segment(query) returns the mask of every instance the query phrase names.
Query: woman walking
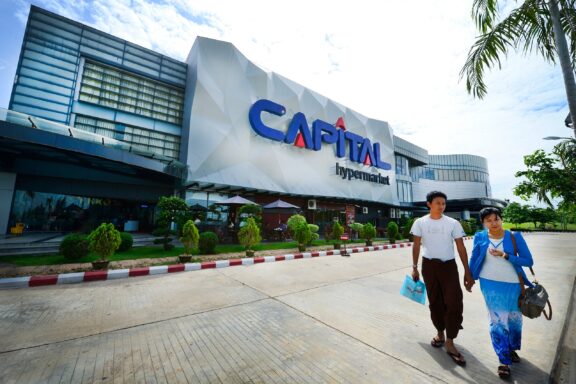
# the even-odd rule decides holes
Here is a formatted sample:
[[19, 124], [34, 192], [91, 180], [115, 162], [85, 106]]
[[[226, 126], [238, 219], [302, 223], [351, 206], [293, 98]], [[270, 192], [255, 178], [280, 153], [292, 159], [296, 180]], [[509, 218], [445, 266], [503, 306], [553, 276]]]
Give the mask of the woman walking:
[[492, 344], [501, 364], [497, 371], [500, 378], [507, 378], [511, 375], [510, 364], [521, 362], [517, 352], [521, 348], [522, 322], [522, 314], [519, 307], [519, 299], [524, 290], [524, 285], [532, 286], [523, 270], [523, 266], [530, 267], [533, 263], [532, 256], [525, 241], [520, 233], [512, 233], [503, 229], [501, 211], [496, 208], [485, 208], [480, 211], [480, 219], [485, 229], [475, 235], [470, 265], [470, 269], [474, 280], [479, 279], [481, 291], [484, 297], [490, 318], [490, 333]]

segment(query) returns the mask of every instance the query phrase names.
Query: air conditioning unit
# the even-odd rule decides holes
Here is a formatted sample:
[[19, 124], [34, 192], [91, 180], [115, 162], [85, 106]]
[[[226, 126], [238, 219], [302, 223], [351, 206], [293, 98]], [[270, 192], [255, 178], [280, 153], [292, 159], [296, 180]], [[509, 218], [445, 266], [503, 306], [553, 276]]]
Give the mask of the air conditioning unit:
[[364, 207], [366, 206], [362, 207], [362, 213], [364, 214], [368, 214], [368, 207]]
[[312, 210], [316, 210], [317, 208], [317, 203], [315, 199], [310, 199], [307, 204], [308, 208], [308, 209]]

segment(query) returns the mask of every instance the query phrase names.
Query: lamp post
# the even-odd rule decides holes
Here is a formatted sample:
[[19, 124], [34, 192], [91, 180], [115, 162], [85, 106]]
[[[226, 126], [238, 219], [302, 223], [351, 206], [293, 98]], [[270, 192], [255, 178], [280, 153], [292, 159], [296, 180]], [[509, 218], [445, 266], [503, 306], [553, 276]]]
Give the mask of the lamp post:
[[549, 136], [542, 138], [545, 140], [572, 140], [572, 138], [565, 137], [553, 136]]

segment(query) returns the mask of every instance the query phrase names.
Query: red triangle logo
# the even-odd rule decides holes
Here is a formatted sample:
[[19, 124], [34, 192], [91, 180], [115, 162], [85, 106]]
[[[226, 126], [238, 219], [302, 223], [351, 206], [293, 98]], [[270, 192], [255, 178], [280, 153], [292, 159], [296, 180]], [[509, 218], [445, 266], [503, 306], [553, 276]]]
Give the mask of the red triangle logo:
[[305, 143], [303, 138], [302, 133], [299, 132], [297, 135], [294, 145], [301, 148], [305, 148]]
[[365, 159], [364, 164], [370, 166], [372, 165], [371, 162], [369, 154], [367, 154]]
[[343, 118], [344, 117], [339, 117], [336, 122], [335, 125], [336, 128], [341, 128], [342, 130], [346, 130], [345, 124]]

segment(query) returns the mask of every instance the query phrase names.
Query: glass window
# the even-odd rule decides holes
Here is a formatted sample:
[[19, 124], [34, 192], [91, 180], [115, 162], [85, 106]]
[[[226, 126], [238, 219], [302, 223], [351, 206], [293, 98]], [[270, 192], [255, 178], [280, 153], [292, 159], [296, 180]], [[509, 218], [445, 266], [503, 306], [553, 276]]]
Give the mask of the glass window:
[[179, 125], [182, 125], [184, 91], [179, 89], [132, 74], [128, 73], [90, 61], [86, 61], [82, 78], [79, 99], [82, 101], [141, 115]]

